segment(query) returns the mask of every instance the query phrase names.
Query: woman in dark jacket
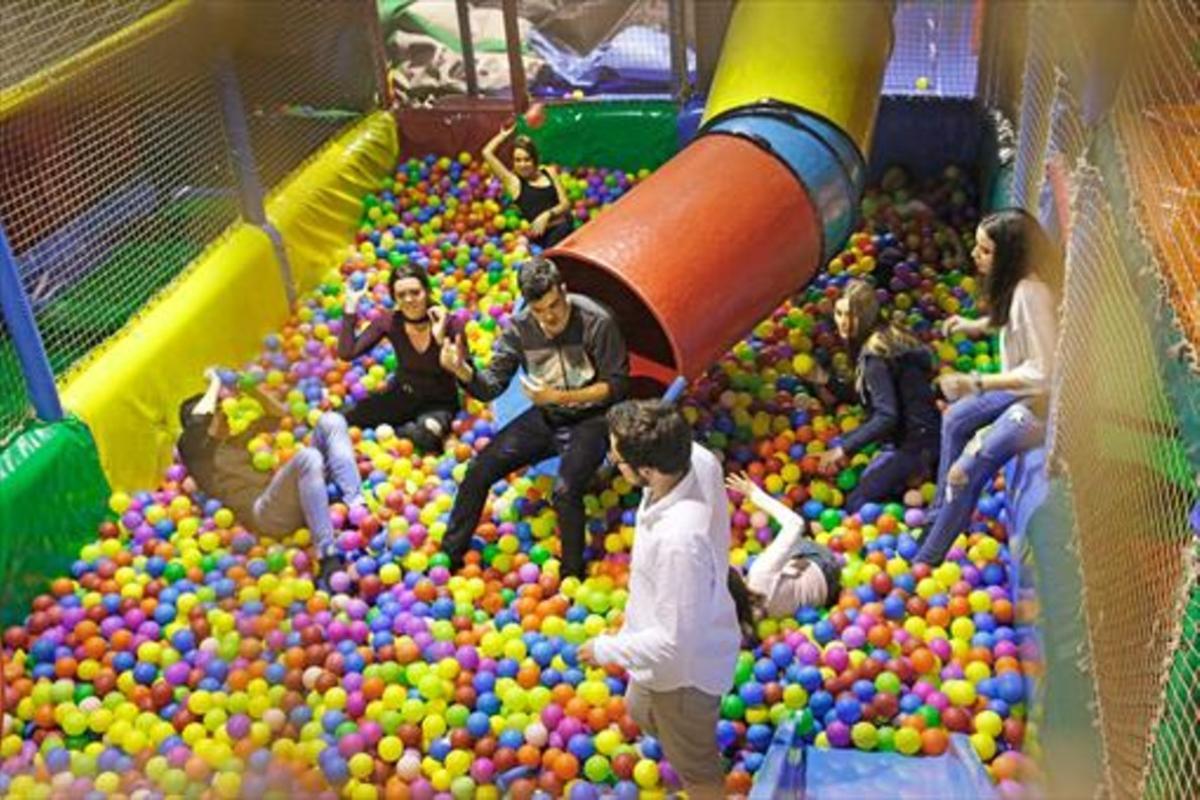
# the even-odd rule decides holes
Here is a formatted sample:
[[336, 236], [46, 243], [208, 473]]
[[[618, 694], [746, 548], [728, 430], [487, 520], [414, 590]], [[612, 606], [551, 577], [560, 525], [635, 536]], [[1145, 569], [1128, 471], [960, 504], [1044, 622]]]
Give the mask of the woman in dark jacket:
[[855, 512], [865, 503], [898, 498], [912, 478], [927, 479], [937, 466], [940, 444], [941, 419], [931, 381], [933, 369], [931, 353], [913, 334], [879, 318], [879, 304], [873, 288], [863, 281], [849, 281], [842, 296], [834, 306], [835, 325], [856, 360], [855, 389], [869, 415], [866, 421], [821, 456], [821, 467], [832, 470], [845, 462], [849, 456], [874, 442], [883, 442], [885, 448], [871, 461], [844, 505], [848, 512]]

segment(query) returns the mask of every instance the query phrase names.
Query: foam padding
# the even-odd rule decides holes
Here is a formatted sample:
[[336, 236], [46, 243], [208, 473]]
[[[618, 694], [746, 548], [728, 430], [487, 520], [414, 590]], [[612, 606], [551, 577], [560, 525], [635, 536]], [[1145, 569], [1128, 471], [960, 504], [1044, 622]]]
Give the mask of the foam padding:
[[565, 167], [582, 167], [602, 164], [611, 168], [635, 171], [643, 168], [655, 170], [678, 152], [677, 106], [670, 101], [650, 100], [612, 100], [602, 102], [552, 103], [545, 105], [545, 122], [539, 129], [531, 130], [519, 119], [518, 130], [531, 136], [538, 147], [543, 160]]
[[[257, 353], [263, 336], [281, 327], [289, 312], [286, 294], [270, 240], [258, 228], [240, 224], [211, 248], [121, 330], [63, 378], [62, 403], [86, 422], [94, 435], [105, 473], [113, 487], [132, 490], [155, 486], [172, 459], [172, 447], [178, 433], [177, 408], [182, 399], [203, 389], [203, 369], [210, 365], [238, 366]], [[283, 237], [297, 287], [302, 292], [316, 285], [321, 275], [336, 263], [358, 227], [362, 198], [393, 165], [397, 150], [394, 123], [389, 115], [380, 111], [331, 142], [269, 197], [268, 215]]]
[[268, 196], [266, 207], [268, 219], [282, 234], [297, 290], [301, 293], [316, 286], [323, 274], [336, 265], [357, 231], [361, 216], [363, 196], [378, 188], [378, 181], [395, 167], [399, 149], [395, 120], [389, 112], [379, 110], [336, 138]]
[[99, 462], [94, 442], [86, 427], [76, 419], [68, 418], [53, 424], [31, 422], [0, 451], [0, 626], [19, 623], [36, 595], [44, 590], [49, 576], [66, 574], [81, 545], [94, 539], [96, 526], [105, 516], [109, 488]]
[[177, 407], [184, 398], [203, 389], [202, 372], [207, 365], [237, 365], [257, 349], [265, 333], [277, 328], [288, 312], [285, 292], [268, 237], [257, 229], [243, 224], [210, 250], [109, 341], [81, 362], [63, 379], [62, 398], [64, 406], [85, 421], [95, 437], [103, 469], [113, 487], [131, 490], [155, 486], [172, 458], [172, 446], [178, 434]]

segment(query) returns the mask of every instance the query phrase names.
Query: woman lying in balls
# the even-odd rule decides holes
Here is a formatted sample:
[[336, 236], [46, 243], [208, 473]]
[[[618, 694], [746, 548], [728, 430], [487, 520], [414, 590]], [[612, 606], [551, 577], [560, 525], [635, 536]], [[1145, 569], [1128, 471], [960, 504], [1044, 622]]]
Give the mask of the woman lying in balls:
[[755, 640], [758, 623], [767, 618], [791, 618], [803, 606], [822, 608], [835, 604], [839, 596], [841, 567], [836, 556], [826, 547], [805, 536], [805, 521], [800, 515], [771, 496], [752, 481], [745, 472], [726, 477], [726, 486], [770, 515], [780, 526], [780, 531], [768, 547], [753, 560], [745, 580], [731, 567], [728, 577], [728, 587], [734, 599], [744, 636], [751, 641]]
[[841, 467], [849, 456], [876, 442], [883, 445], [882, 451], [870, 462], [844, 504], [847, 513], [854, 513], [866, 503], [883, 501], [901, 495], [909, 481], [927, 479], [936, 467], [940, 446], [941, 419], [932, 385], [933, 367], [931, 353], [913, 334], [881, 317], [879, 302], [872, 286], [862, 280], [851, 280], [834, 306], [834, 323], [856, 362], [852, 398], [862, 401], [869, 418], [820, 456], [821, 467], [827, 471]]
[[276, 537], [288, 536], [302, 526], [309, 529], [320, 563], [318, 579], [323, 585], [342, 564], [335, 541], [326, 482], [327, 471], [341, 491], [344, 502], [353, 507], [362, 503], [361, 484], [346, 421], [336, 413], [323, 413], [313, 432], [311, 445], [301, 449], [275, 474], [255, 468], [247, 451], [251, 438], [275, 428], [288, 411], [279, 401], [256, 384], [250, 384], [242, 395], [222, 388], [235, 382], [228, 373], [225, 382], [215, 369], [205, 372], [210, 382], [206, 393], [186, 399], [180, 408], [180, 422], [183, 429], [177, 443], [180, 460], [201, 491], [225, 504], [242, 524], [260, 534]]
[[442, 306], [432, 301], [429, 280], [425, 271], [414, 264], [396, 267], [388, 279], [388, 288], [394, 302], [394, 311], [377, 316], [359, 335], [354, 332], [359, 320], [358, 309], [367, 289], [347, 289], [343, 312], [343, 321], [338, 340], [338, 357], [348, 361], [368, 353], [386, 336], [392, 346], [396, 360], [396, 371], [389, 389], [363, 399], [345, 416], [350, 425], [366, 429], [386, 423], [395, 426], [398, 437], [409, 439], [417, 447], [427, 452], [440, 449], [461, 406], [457, 381], [439, 364], [442, 343], [448, 339], [461, 347], [461, 328]]

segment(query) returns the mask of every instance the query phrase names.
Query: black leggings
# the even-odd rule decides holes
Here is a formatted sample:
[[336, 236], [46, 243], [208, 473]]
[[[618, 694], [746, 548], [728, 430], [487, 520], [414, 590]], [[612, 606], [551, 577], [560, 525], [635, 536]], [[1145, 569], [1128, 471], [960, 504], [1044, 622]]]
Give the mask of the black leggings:
[[551, 248], [564, 239], [573, 231], [573, 226], [570, 216], [562, 220], [547, 227], [547, 228], [540, 239], [533, 239], [532, 241], [544, 249]]
[[416, 446], [425, 452], [440, 449], [449, 431], [457, 409], [431, 406], [417, 401], [414, 394], [395, 388], [386, 392], [372, 395], [362, 401], [346, 414], [347, 422], [362, 429], [374, 428], [382, 424], [395, 425], [397, 437], [410, 439]]

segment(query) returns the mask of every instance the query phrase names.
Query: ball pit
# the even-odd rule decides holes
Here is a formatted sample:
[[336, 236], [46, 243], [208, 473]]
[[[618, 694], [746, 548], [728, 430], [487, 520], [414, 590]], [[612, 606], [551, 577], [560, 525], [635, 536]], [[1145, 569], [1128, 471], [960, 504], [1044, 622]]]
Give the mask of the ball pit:
[[[495, 431], [488, 409], [471, 401], [442, 454], [418, 454], [388, 426], [353, 434], [371, 510], [352, 513], [333, 496], [333, 515], [349, 562], [326, 593], [313, 586], [306, 530], [278, 542], [256, 537], [174, 465], [156, 490], [111, 496], [111, 516], [71, 568], [34, 602], [25, 625], [4, 632], [4, 714], [0, 740], [0, 796], [96, 798], [108, 796], [426, 798], [661, 796], [680, 784], [656, 740], [641, 735], [622, 702], [625, 675], [580, 666], [578, 645], [620, 623], [637, 495], [620, 479], [587, 502], [590, 532], [601, 554], [586, 581], [560, 580], [549, 478], [516, 477], [495, 487], [466, 568], [453, 576], [438, 549], [457, 480]], [[844, 557], [843, 592], [833, 608], [761, 623], [758, 646], [742, 652], [715, 736], [730, 762], [726, 791], [747, 793], [777, 726], [789, 717], [814, 745], [934, 756], [946, 750], [950, 732], [963, 732], [1008, 797], [1034, 774], [1024, 754], [1028, 659], [1015, 634], [998, 503], [985, 495], [971, 529], [936, 569], [909, 563], [932, 486], [913, 487], [903, 498], [847, 516], [840, 508], [869, 457], [859, 455], [838, 475], [820, 475], [816, 456], [861, 422], [860, 408], [823, 406], [803, 380], [818, 364], [845, 374], [851, 367], [831, 324], [839, 283], [874, 271], [884, 305], [933, 346], [944, 369], [995, 369], [990, 349], [935, 332], [941, 316], [973, 309], [975, 289], [963, 241], [976, 216], [966, 175], [950, 169], [933, 185], [913, 188], [892, 175], [863, 199], [864, 224], [817, 280], [777, 310], [689, 389], [681, 408], [703, 442], [823, 528], [816, 538]], [[501, 187], [477, 163], [465, 156], [405, 161], [364, 202], [364, 223], [349, 254], [264, 348], [244, 379], [280, 388], [292, 413], [277, 432], [252, 440], [248, 458], [270, 470], [295, 455], [320, 413], [357, 402], [384, 385], [395, 360], [384, 345], [348, 366], [334, 357], [345, 285], [368, 289], [368, 316], [387, 306], [386, 269], [409, 261], [428, 268], [436, 296], [464, 321], [469, 349], [481, 361], [513, 311], [515, 265], [528, 256], [522, 221], [501, 205]], [[591, 168], [563, 176], [576, 218], [582, 222], [644, 176]], [[735, 498], [733, 565], [744, 567], [772, 537], [766, 516]]]

